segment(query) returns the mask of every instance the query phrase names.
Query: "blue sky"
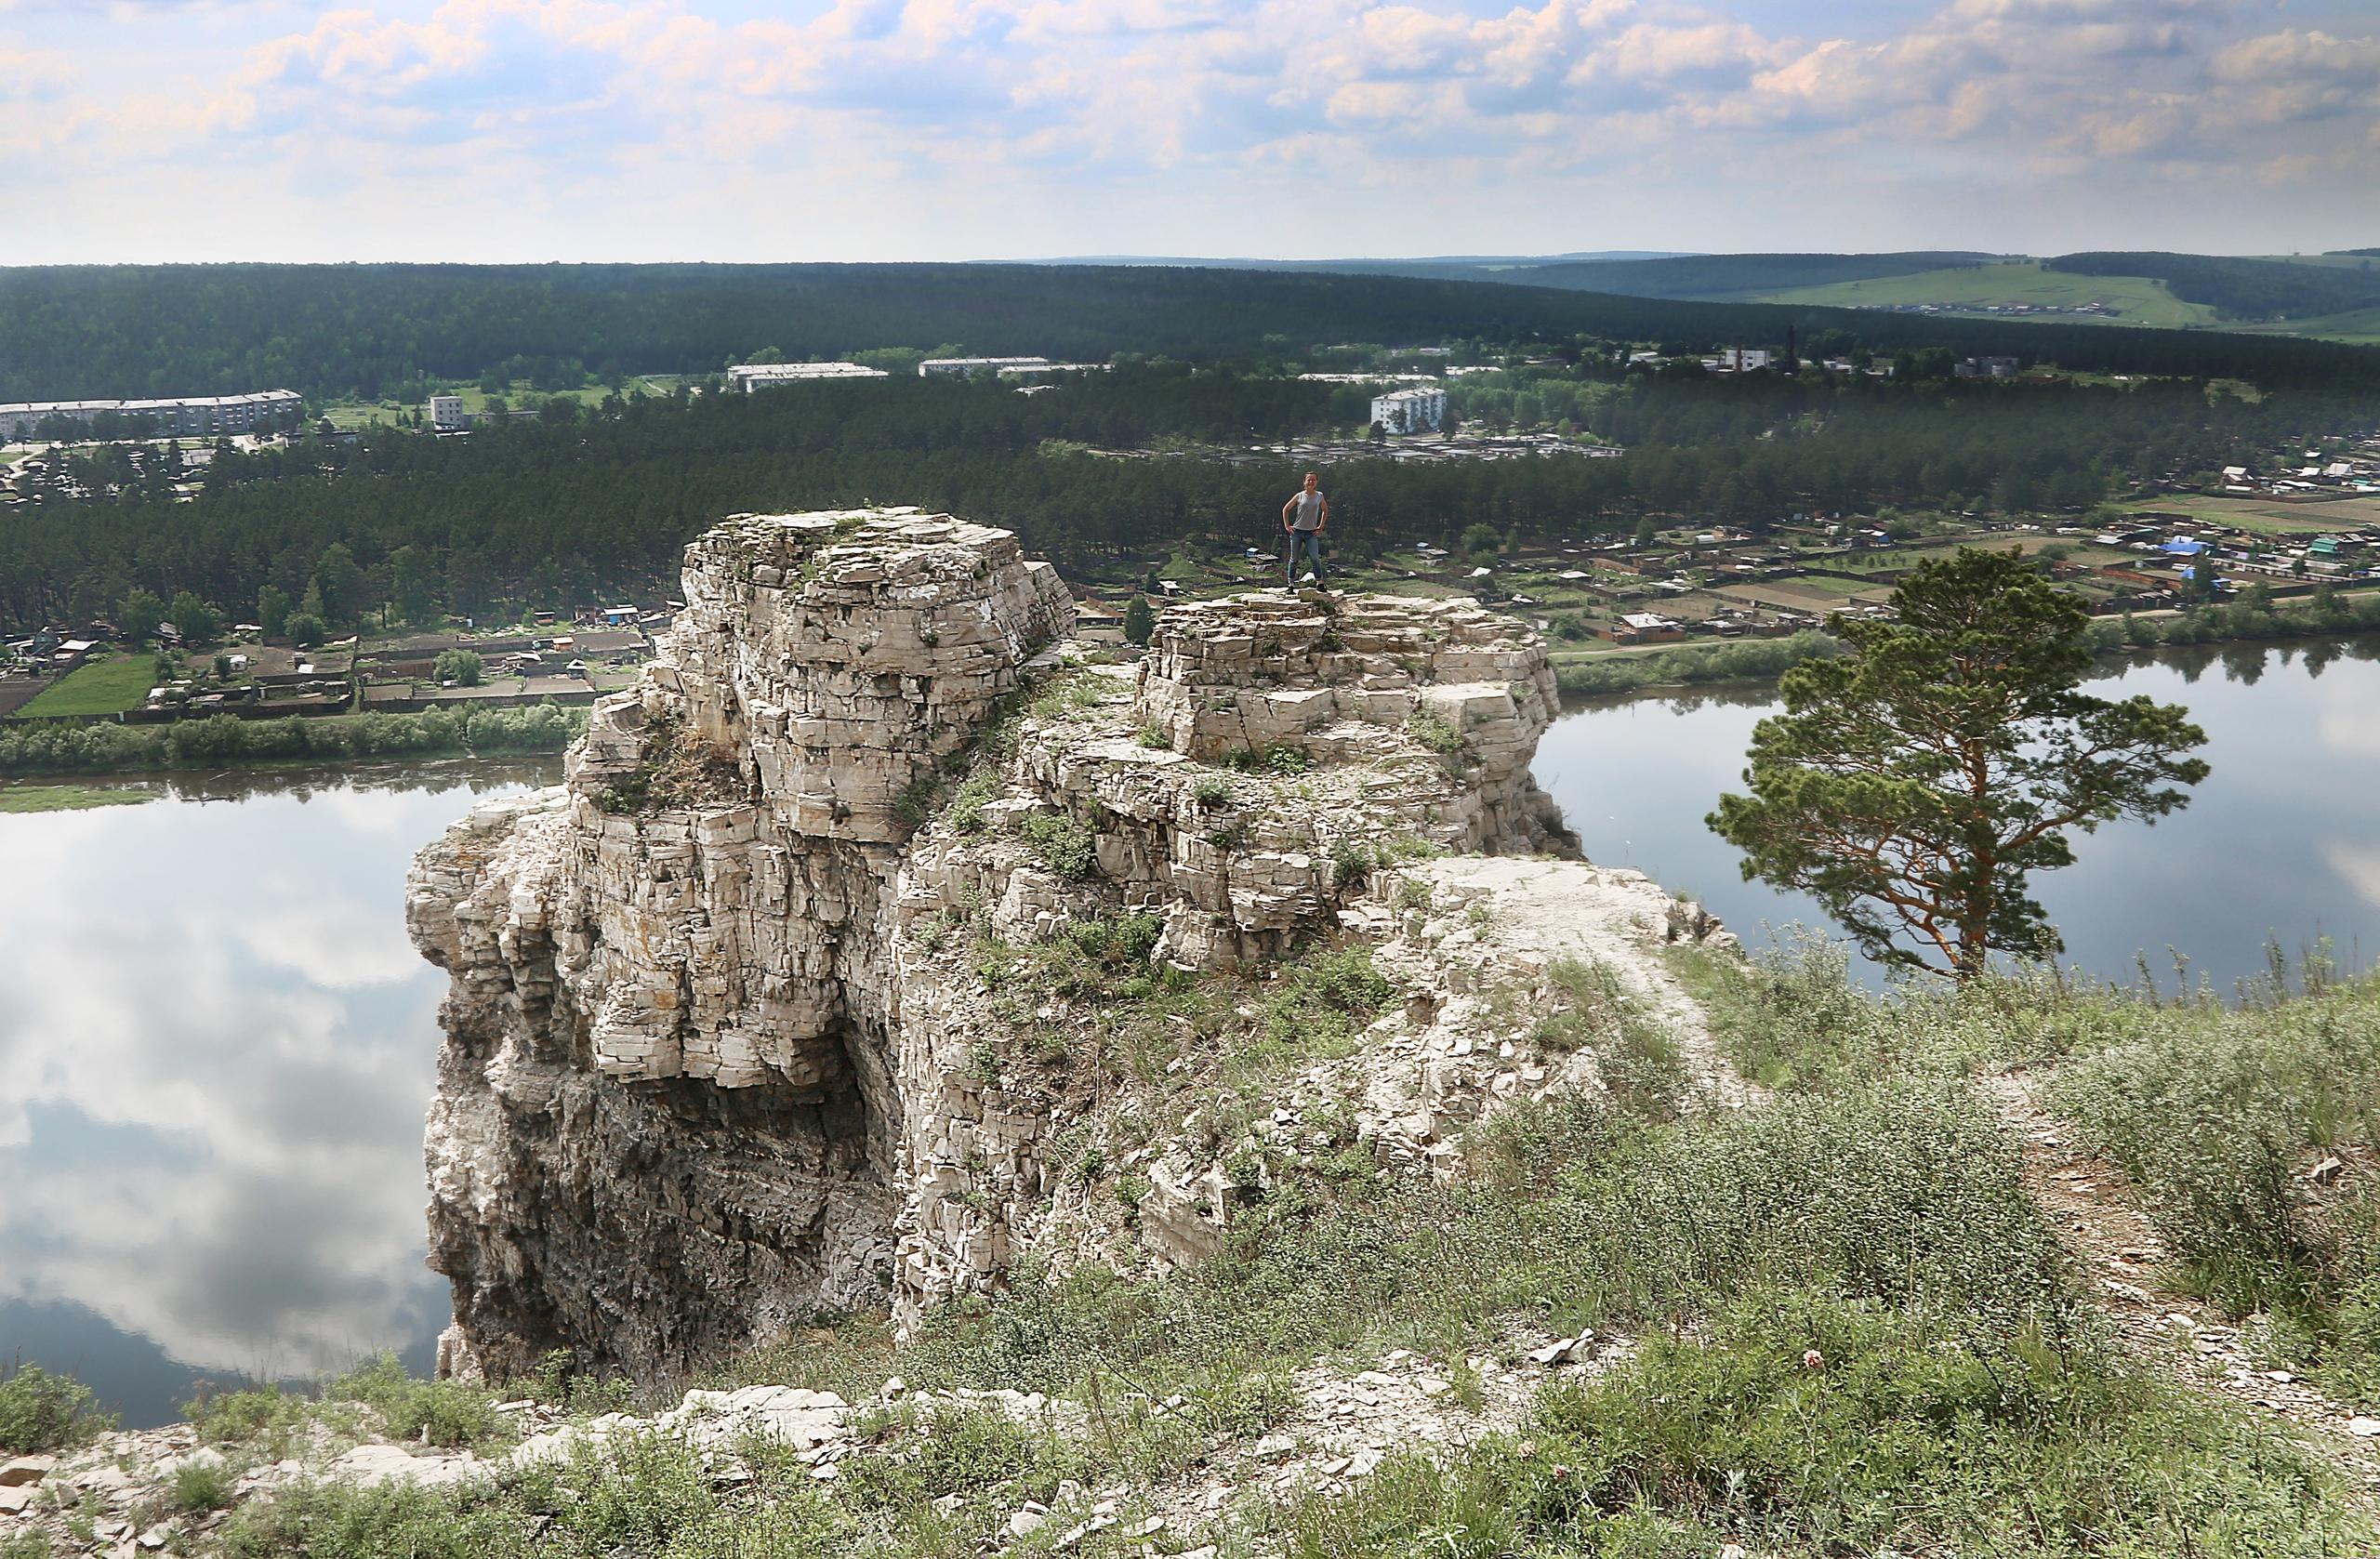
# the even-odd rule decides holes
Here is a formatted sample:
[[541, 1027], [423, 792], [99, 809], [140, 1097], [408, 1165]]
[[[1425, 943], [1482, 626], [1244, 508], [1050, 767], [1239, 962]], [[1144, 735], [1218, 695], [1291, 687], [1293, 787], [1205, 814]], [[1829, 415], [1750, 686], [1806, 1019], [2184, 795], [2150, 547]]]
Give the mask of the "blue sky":
[[267, 259], [912, 259], [1149, 252], [1316, 257], [1599, 249], [2176, 248], [2253, 254], [2380, 244], [2380, 7], [2370, 0], [1717, 0], [1698, 6], [1654, 0], [400, 0], [353, 7], [276, 0], [0, 0], [0, 262]]

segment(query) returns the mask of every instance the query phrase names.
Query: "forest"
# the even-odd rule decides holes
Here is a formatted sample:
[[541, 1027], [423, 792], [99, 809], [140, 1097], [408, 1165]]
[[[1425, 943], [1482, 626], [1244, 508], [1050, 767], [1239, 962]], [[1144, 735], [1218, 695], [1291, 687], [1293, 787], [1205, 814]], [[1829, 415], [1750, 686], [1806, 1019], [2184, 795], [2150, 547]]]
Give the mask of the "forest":
[[1470, 280], [1154, 266], [876, 265], [221, 266], [18, 267], [0, 271], [0, 402], [227, 393], [286, 387], [317, 401], [425, 394], [431, 386], [495, 378], [558, 390], [645, 374], [706, 374], [766, 349], [796, 361], [891, 348], [1038, 354], [1067, 361], [1104, 361], [1124, 352], [1208, 363], [1276, 362], [1332, 343], [1644, 343], [1693, 351], [1725, 344], [1783, 347], [1789, 328], [1805, 341], [1829, 331], [1882, 354], [1935, 346], [1960, 355], [2007, 352], [2092, 371], [2241, 377], [2261, 384], [2380, 388], [2380, 354], [2334, 343], [2203, 332], [2109, 331], [2089, 326], [1923, 318], [1838, 309], [1669, 300]]
[[[122, 445], [83, 473], [104, 482], [103, 460], [126, 461], [128, 477], [110, 496], [26, 504], [0, 533], [0, 620], [18, 627], [104, 615], [135, 588], [166, 601], [186, 590], [239, 619], [269, 590], [283, 612], [313, 600], [334, 628], [401, 597], [408, 618], [436, 608], [473, 615], [508, 601], [562, 606], [664, 586], [689, 537], [723, 514], [866, 503], [916, 504], [1014, 528], [1036, 551], [1078, 573], [1164, 557], [1176, 546], [1271, 545], [1270, 518], [1303, 468], [1288, 458], [1226, 461], [1183, 442], [1273, 440], [1344, 423], [1343, 388], [1174, 367], [1130, 369], [1023, 396], [1001, 383], [915, 378], [790, 387], [750, 397], [613, 398], [588, 413], [559, 400], [545, 417], [498, 422], [458, 441], [390, 429], [253, 453], [219, 452], [191, 501], [132, 470]], [[2087, 508], [2130, 477], [2197, 477], [2312, 429], [2343, 432], [2374, 426], [2374, 398], [2275, 392], [2252, 400], [2184, 381], [2119, 386], [1626, 375], [1601, 361], [1579, 370], [1548, 369], [1515, 394], [1565, 397], [1563, 410], [1630, 447], [1624, 456], [1425, 464], [1354, 457], [1329, 467], [1336, 545], [1353, 558], [1417, 539], [1452, 545], [1474, 524], [1526, 538], [1633, 529], [1645, 516], [1682, 515], [1761, 527], [1803, 509], [1858, 510], [1886, 504], [2021, 510]]]

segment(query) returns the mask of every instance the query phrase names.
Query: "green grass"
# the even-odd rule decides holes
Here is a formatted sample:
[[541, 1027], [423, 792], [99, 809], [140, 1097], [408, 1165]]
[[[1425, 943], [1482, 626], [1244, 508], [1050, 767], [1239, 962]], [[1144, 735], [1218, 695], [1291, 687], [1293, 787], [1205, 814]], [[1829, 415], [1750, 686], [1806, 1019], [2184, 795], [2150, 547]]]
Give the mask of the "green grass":
[[1840, 945], [1808, 939], [1750, 962], [1693, 951], [1673, 952], [1671, 966], [1711, 1015], [1715, 1038], [1746, 1077], [1802, 1095], [1851, 1095], [1897, 1078], [1933, 1077], [1947, 1085], [1986, 1067], [2060, 1064], [2046, 1096], [2093, 1150], [2114, 1161], [2180, 1265], [2188, 1288], [2250, 1326], [2268, 1360], [2308, 1375], [2350, 1402], [2380, 1396], [2380, 1194], [2352, 1167], [2325, 1181], [2308, 1171], [2328, 1154], [2352, 1166], [2380, 1143], [2380, 976], [2340, 984], [2321, 951], [2293, 973], [2276, 947], [2268, 971], [2226, 1005], [2205, 989], [2162, 997], [2148, 983], [2124, 990], [2034, 969], [1995, 977], [1966, 990], [1914, 985], [1881, 1000], [1852, 985]]
[[1300, 1559], [1355, 1554], [1499, 1559], [1502, 1555], [1703, 1556], [1726, 1549], [1773, 1554], [2312, 1554], [2360, 1542], [2367, 1524], [2347, 1513], [2334, 1486], [2251, 1426], [2115, 1365], [2104, 1354], [2022, 1335], [1989, 1349], [1946, 1335], [1924, 1314], [1791, 1289], [1758, 1294], [1729, 1306], [1693, 1336], [1658, 1336], [1608, 1379], [1541, 1391], [1525, 1436], [1502, 1436], [1442, 1467], [1416, 1455], [1385, 1468], [1344, 1500], [1309, 1501], [1299, 1512], [1290, 1553]]
[[143, 790], [120, 787], [106, 788], [78, 786], [0, 785], [0, 814], [68, 811], [141, 803], [154, 799], [152, 793]]
[[[2174, 328], [2215, 324], [2215, 310], [2175, 297], [2162, 282], [2144, 277], [2106, 277], [2046, 271], [2035, 260], [1920, 272], [1766, 294], [1766, 301], [1848, 307], [1888, 307], [1931, 303], [1949, 308], [2025, 304], [2072, 308], [2096, 301], [2120, 310], [2122, 324]], [[2082, 315], [2051, 314], [2041, 318], [2059, 323], [2085, 323]]]
[[154, 661], [147, 654], [130, 654], [89, 661], [47, 688], [18, 712], [20, 718], [111, 714], [142, 707], [151, 688], [157, 685]]

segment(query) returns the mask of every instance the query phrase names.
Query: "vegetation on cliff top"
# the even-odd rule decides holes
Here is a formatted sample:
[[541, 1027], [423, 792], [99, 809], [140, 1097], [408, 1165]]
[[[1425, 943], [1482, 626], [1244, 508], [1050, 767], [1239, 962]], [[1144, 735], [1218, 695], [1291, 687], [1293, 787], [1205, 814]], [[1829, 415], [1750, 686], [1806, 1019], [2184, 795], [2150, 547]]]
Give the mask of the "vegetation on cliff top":
[[[2194, 1284], [2250, 1324], [2254, 1346], [2347, 1394], [2375, 1389], [2370, 1204], [2360, 1169], [2309, 1178], [2307, 1161], [2327, 1152], [2361, 1163], [2380, 1091], [2380, 982], [2338, 983], [2320, 961], [2255, 984], [2237, 1005], [2025, 975], [1871, 997], [1846, 982], [1840, 948], [1820, 945], [1752, 963], [1699, 953], [1677, 956], [1737, 1064], [1782, 1090], [1758, 1110], [1676, 1113], [1578, 1095], [1505, 1111], [1470, 1136], [1463, 1179], [1296, 1196], [1296, 1157], [1271, 1165], [1264, 1195], [1296, 1201], [1294, 1215], [1244, 1219], [1214, 1260], [1167, 1277], [1022, 1267], [1009, 1294], [947, 1305], [899, 1346], [869, 1317], [831, 1317], [727, 1367], [713, 1384], [801, 1383], [866, 1399], [896, 1374], [915, 1392], [962, 1387], [1044, 1392], [1089, 1416], [1077, 1433], [982, 1413], [870, 1409], [835, 1480], [754, 1445], [747, 1481], [721, 1483], [674, 1441], [631, 1436], [564, 1462], [447, 1491], [326, 1485], [235, 1512], [212, 1544], [224, 1554], [665, 1556], [974, 1554], [1031, 1499], [1223, 1475], [1296, 1402], [1289, 1377], [1321, 1356], [1355, 1368], [1395, 1347], [1424, 1354], [1463, 1392], [1467, 1358], [1514, 1355], [1514, 1317], [1559, 1336], [1587, 1326], [1640, 1340], [1607, 1373], [1544, 1385], [1516, 1426], [1467, 1447], [1404, 1448], [1348, 1491], [1235, 1506], [1224, 1551], [1294, 1555], [1711, 1555], [1731, 1541], [1783, 1556], [1939, 1549], [1973, 1553], [2316, 1555], [2380, 1540], [2325, 1460], [2129, 1354], [2111, 1333], [2030, 1185], [2021, 1145], [1977, 1074], [2017, 1063], [2061, 1066], [2050, 1104], [2125, 1173]], [[1036, 956], [1033, 985], [1104, 1005], [1144, 999], [1145, 918], [1124, 918]], [[405, 1382], [384, 1367], [331, 1395], [450, 1394], [465, 1416], [489, 1394]], [[1368, 1001], [1368, 971], [1331, 964], [1290, 984]], [[556, 1377], [514, 1390], [607, 1409], [622, 1399]], [[253, 1423], [219, 1438], [271, 1452], [271, 1399]], [[1124, 1552], [1129, 1522], [1082, 1541], [1082, 1553]], [[1578, 977], [1591, 1025], [1598, 987]]]

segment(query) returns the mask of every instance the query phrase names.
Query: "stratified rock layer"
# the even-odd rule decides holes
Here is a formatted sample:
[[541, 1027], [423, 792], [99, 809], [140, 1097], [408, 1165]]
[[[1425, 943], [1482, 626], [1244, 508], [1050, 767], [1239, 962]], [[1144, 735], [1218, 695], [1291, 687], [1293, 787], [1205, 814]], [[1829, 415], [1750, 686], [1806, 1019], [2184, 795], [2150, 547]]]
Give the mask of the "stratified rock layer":
[[[409, 886], [409, 926], [425, 955], [453, 972], [438, 1094], [430, 1123], [431, 1264], [453, 1279], [456, 1322], [443, 1353], [448, 1368], [518, 1374], [556, 1346], [654, 1382], [793, 1328], [820, 1307], [886, 1303], [906, 1317], [950, 1293], [994, 1286], [1022, 1249], [1096, 1247], [1101, 1233], [1053, 1216], [1055, 1097], [981, 1062], [1013, 1037], [1014, 1018], [939, 927], [1020, 946], [1092, 917], [1154, 917], [1156, 961], [1207, 973], [1255, 967], [1317, 935], [1379, 934], [1395, 917], [1360, 906], [1392, 854], [1575, 852], [1527, 769], [1555, 694], [1540, 641], [1473, 602], [1267, 594], [1169, 609], [1139, 666], [1062, 666], [1073, 608], [1058, 579], [1003, 532], [906, 509], [732, 519], [687, 549], [684, 613], [636, 690], [600, 702], [562, 789], [484, 805], [420, 855]], [[1130, 1236], [1157, 1262], [1195, 1260], [1218, 1244], [1222, 1210], [1161, 1181]]]

